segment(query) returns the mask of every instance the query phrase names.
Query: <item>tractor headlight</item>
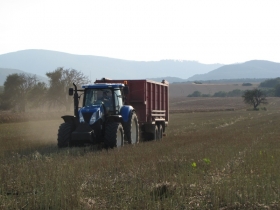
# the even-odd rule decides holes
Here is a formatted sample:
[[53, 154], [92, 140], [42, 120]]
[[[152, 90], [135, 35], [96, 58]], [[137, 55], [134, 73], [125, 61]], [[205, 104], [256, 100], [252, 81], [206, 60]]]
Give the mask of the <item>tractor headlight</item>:
[[84, 118], [81, 111], [80, 113], [79, 111], [79, 121], [80, 123], [84, 123], [85, 121], [84, 122]]
[[90, 119], [90, 120], [89, 124], [92, 125], [96, 120], [96, 114], [98, 112], [96, 112], [94, 113], [93, 113]]

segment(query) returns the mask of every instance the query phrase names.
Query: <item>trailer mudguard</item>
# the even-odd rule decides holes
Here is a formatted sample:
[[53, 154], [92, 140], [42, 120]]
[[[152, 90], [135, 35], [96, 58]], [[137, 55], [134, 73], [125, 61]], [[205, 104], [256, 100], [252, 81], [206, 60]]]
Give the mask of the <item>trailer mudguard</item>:
[[124, 107], [123, 105], [120, 111], [120, 113], [122, 117], [124, 122], [128, 122], [130, 114], [134, 109], [133, 107], [128, 105], [124, 105]]

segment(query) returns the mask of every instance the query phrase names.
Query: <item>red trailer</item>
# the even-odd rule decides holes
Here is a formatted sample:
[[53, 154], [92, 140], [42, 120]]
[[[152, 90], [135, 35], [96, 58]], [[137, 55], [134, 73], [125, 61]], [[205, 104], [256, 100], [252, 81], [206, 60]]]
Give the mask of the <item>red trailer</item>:
[[163, 80], [161, 83], [149, 80], [112, 80], [104, 78], [103, 79], [94, 81], [97, 83], [121, 83], [127, 85], [129, 89], [129, 93], [126, 95], [125, 104], [130, 105], [134, 107], [136, 111], [140, 127], [144, 138], [151, 139], [161, 138], [168, 124], [169, 118], [169, 85], [167, 81]]

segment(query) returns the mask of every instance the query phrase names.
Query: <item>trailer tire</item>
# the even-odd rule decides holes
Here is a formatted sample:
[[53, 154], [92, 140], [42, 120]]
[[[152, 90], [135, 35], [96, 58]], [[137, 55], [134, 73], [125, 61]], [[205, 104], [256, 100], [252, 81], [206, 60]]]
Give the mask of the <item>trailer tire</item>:
[[132, 112], [132, 113], [128, 122], [123, 123], [123, 125], [125, 137], [129, 144], [135, 144], [139, 143], [139, 125], [137, 116], [135, 112]]
[[163, 128], [161, 124], [158, 126], [158, 140], [162, 140], [163, 136]]
[[122, 124], [117, 122], [111, 122], [107, 124], [105, 130], [105, 137], [104, 142], [106, 147], [109, 148], [119, 147], [123, 146], [124, 142], [124, 133]]
[[57, 142], [58, 140], [57, 144], [59, 148], [61, 148], [68, 147], [70, 143], [71, 138], [71, 134], [73, 130], [74, 126], [74, 124], [70, 122], [65, 122], [67, 123], [62, 123], [59, 128], [58, 131], [58, 135]]
[[157, 141], [159, 136], [158, 127], [156, 124], [154, 127], [154, 130], [152, 134], [152, 140], [156, 140]]

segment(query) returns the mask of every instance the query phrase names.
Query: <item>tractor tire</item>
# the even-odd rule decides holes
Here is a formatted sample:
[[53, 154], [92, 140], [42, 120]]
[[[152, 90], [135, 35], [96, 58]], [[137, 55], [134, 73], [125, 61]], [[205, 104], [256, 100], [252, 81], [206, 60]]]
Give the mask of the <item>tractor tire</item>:
[[74, 126], [74, 124], [72, 123], [66, 122], [68, 123], [62, 123], [59, 128], [58, 131], [58, 136], [57, 140], [58, 142], [57, 144], [59, 148], [61, 148], [68, 147], [71, 139], [71, 134], [73, 130]]
[[135, 144], [139, 143], [139, 126], [138, 119], [136, 113], [133, 112], [131, 115], [129, 120], [127, 121], [129, 122], [123, 123], [123, 125], [125, 138], [128, 142], [130, 144]]
[[122, 124], [117, 122], [111, 122], [106, 125], [105, 132], [105, 137], [104, 142], [106, 147], [109, 148], [120, 147], [124, 145], [124, 132]]
[[161, 124], [158, 126], [158, 139], [156, 140], [162, 140], [163, 136], [163, 128]]

